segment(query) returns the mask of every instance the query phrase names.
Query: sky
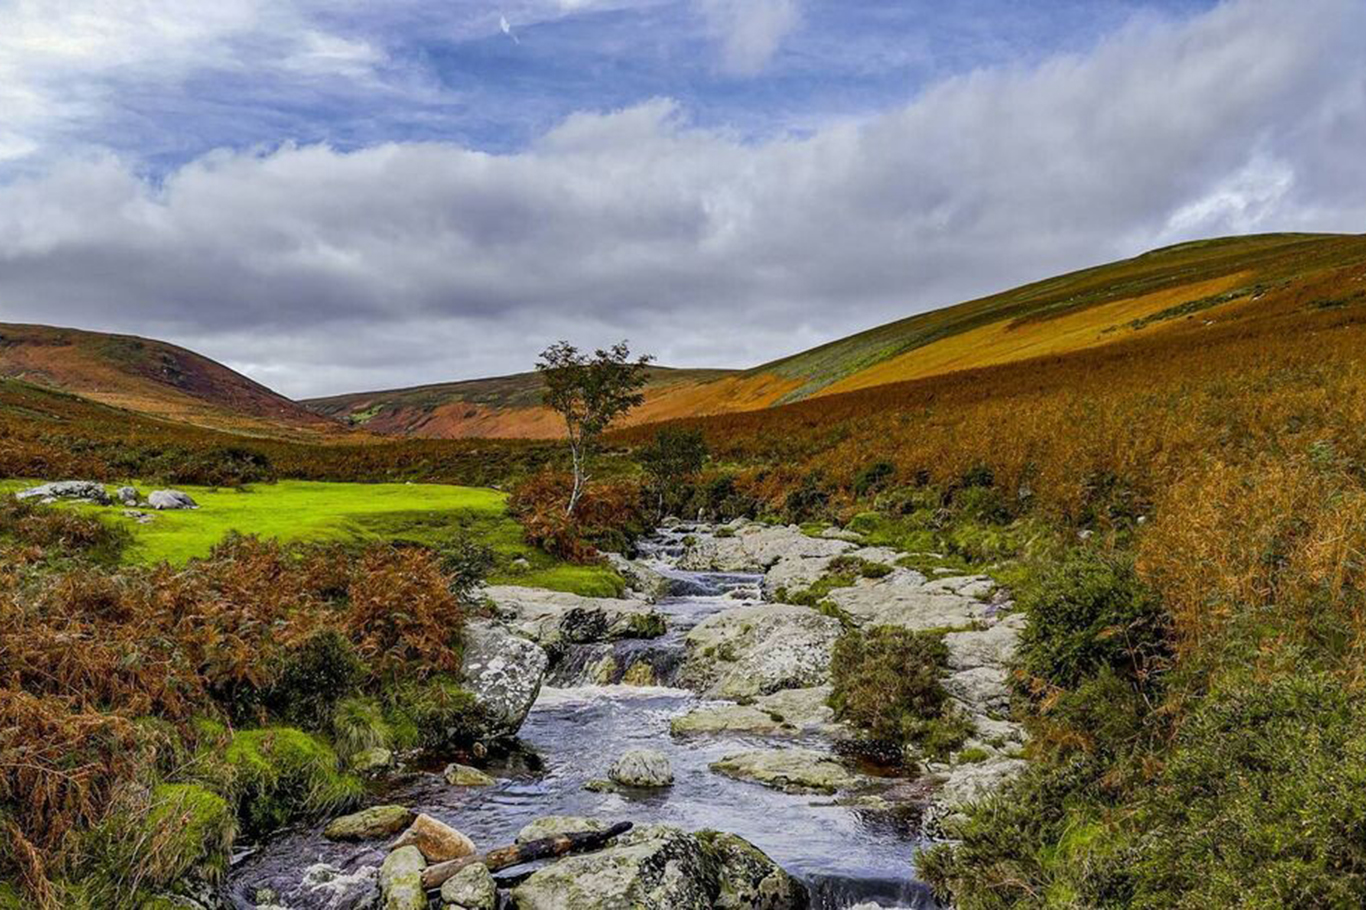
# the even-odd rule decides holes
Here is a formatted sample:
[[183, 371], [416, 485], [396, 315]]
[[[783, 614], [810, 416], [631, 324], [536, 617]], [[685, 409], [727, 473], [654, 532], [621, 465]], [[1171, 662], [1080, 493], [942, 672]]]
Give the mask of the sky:
[[590, 0], [0, 0], [0, 319], [132, 333], [185, 344], [295, 398], [526, 371], [547, 344], [562, 338], [589, 348], [623, 339], [667, 365], [747, 367], [891, 320], [1185, 239], [1269, 230], [1366, 232], [1366, 0]]

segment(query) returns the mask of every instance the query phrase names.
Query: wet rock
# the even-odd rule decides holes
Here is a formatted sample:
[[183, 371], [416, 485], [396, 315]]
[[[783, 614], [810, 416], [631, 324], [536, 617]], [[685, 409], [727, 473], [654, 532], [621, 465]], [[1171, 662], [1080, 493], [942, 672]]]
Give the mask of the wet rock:
[[362, 751], [353, 756], [350, 761], [350, 769], [357, 773], [367, 775], [377, 774], [384, 771], [393, 766], [394, 762], [394, 756], [391, 750], [380, 747], [374, 747]]
[[822, 793], [827, 795], [865, 783], [865, 779], [849, 771], [833, 756], [808, 749], [783, 749], [758, 750], [726, 756], [710, 765], [712, 770], [733, 778], [753, 781], [778, 790], [791, 793]]
[[496, 784], [496, 780], [484, 772], [470, 766], [457, 763], [453, 763], [446, 766], [443, 776], [449, 785], [465, 787], [477, 787], [490, 786]]
[[828, 683], [830, 653], [842, 630], [839, 622], [808, 608], [781, 604], [760, 604], [733, 608], [707, 618], [687, 634], [685, 660], [679, 676], [683, 684], [714, 698], [747, 698], [789, 689], [822, 685]]
[[65, 500], [94, 502], [103, 505], [109, 505], [110, 499], [102, 484], [96, 482], [77, 480], [46, 483], [17, 493], [15, 497], [22, 500], [35, 499], [42, 501]]
[[299, 886], [291, 896], [292, 900], [320, 910], [370, 910], [380, 902], [379, 869], [374, 866], [363, 866], [349, 873], [327, 863], [317, 863], [307, 868]]
[[382, 805], [368, 808], [359, 812], [337, 818], [331, 821], [324, 830], [324, 836], [332, 840], [359, 840], [380, 838], [396, 834], [411, 825], [417, 815], [407, 807], [396, 805]]
[[514, 631], [547, 647], [611, 641], [632, 638], [652, 638], [664, 634], [667, 628], [666, 619], [650, 603], [640, 600], [583, 597], [572, 593], [508, 586], [494, 586], [485, 589], [485, 594], [495, 605]]
[[198, 505], [189, 495], [181, 491], [171, 490], [157, 490], [149, 494], [147, 502], [150, 507], [157, 510], [174, 510], [197, 509]]
[[444, 910], [495, 910], [497, 902], [497, 890], [495, 881], [488, 868], [481, 862], [466, 867], [444, 883], [440, 892]]
[[390, 853], [381, 866], [378, 877], [381, 895], [380, 907], [384, 910], [428, 910], [427, 897], [421, 881], [421, 874], [428, 864], [416, 846], [404, 846]]
[[418, 849], [427, 862], [438, 863], [472, 855], [478, 851], [470, 838], [441, 821], [425, 814], [419, 814], [408, 828], [391, 846], [391, 851], [410, 846]]
[[537, 871], [512, 891], [513, 903], [518, 910], [603, 910], [617, 908], [636, 910], [711, 910], [717, 887], [715, 871], [697, 839], [676, 828], [661, 825], [639, 826], [621, 837], [610, 847], [593, 853], [567, 857]]
[[762, 851], [739, 836], [715, 831], [702, 831], [695, 835], [715, 869], [718, 887], [712, 906], [717, 910], [801, 910], [809, 905], [806, 888], [795, 880]]
[[601, 831], [607, 829], [607, 824], [599, 819], [579, 816], [551, 815], [534, 820], [522, 828], [516, 836], [516, 843], [523, 844], [536, 840], [572, 833]]
[[608, 562], [625, 580], [630, 590], [638, 593], [641, 599], [649, 601], [668, 595], [670, 586], [670, 580], [643, 562], [629, 559], [617, 553], [608, 553], [604, 555]]
[[484, 718], [486, 736], [493, 738], [511, 736], [519, 729], [539, 693], [548, 664], [548, 658], [544, 650], [535, 643], [514, 635], [501, 625], [486, 620], [467, 623], [465, 628], [462, 670], [465, 686], [474, 696]]
[[827, 704], [831, 687], [820, 686], [782, 691], [755, 699], [752, 704], [734, 704], [708, 705], [695, 709], [671, 722], [671, 732], [678, 736], [727, 732], [760, 735], [796, 735], [809, 732], [833, 732], [839, 728], [833, 717], [833, 711]]
[[613, 763], [609, 770], [608, 775], [611, 780], [623, 786], [650, 788], [657, 788], [671, 785], [674, 779], [670, 762], [667, 756], [657, 750], [637, 749], [626, 752]]

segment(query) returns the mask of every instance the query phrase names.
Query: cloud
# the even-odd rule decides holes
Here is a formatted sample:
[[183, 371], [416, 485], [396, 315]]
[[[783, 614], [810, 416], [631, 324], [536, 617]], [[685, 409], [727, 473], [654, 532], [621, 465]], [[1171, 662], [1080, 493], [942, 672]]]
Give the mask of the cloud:
[[698, 127], [687, 109], [665, 98], [618, 111], [574, 114], [518, 153], [493, 155], [448, 143], [388, 143], [346, 152], [316, 144], [206, 155], [153, 182], [141, 177], [136, 163], [106, 153], [70, 158], [0, 187], [0, 317], [162, 336], [218, 357], [295, 396], [512, 372], [529, 366], [546, 342], [563, 336], [589, 346], [626, 336], [668, 364], [750, 365], [888, 320], [1186, 237], [1252, 230], [1362, 230], [1366, 215], [1366, 58], [1354, 38], [1366, 31], [1366, 7], [1355, 0], [1311, 0], [1294, 8], [1271, 0], [1238, 0], [1186, 21], [1141, 20], [1085, 53], [1055, 56], [1035, 66], [985, 69], [938, 83], [901, 107], [797, 136], [745, 142], [726, 130]]
[[721, 45], [721, 69], [730, 74], [744, 76], [753, 75], [763, 70], [777, 51], [783, 39], [799, 25], [800, 16], [796, 0], [699, 0], [700, 9], [710, 31]]

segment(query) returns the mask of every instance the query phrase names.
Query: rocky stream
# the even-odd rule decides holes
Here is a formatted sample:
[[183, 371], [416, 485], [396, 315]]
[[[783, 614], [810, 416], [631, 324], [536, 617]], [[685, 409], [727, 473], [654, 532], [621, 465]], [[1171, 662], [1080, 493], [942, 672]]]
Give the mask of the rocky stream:
[[[402, 808], [393, 830], [420, 813], [463, 833], [480, 851], [568, 831], [589, 831], [627, 820], [637, 827], [599, 851], [499, 871], [495, 890], [462, 899], [449, 887], [432, 907], [601, 908], [707, 907], [934, 908], [934, 899], [914, 875], [914, 853], [956, 804], [1017, 773], [1022, 731], [1007, 719], [1006, 667], [1020, 628], [1007, 600], [982, 576], [927, 577], [897, 565], [904, 553], [860, 545], [854, 534], [809, 537], [798, 530], [737, 521], [723, 529], [676, 525], [642, 545], [638, 559], [617, 563], [633, 588], [628, 599], [604, 600], [526, 588], [488, 588], [500, 618], [475, 628], [465, 667], [471, 688], [517, 731], [512, 747], [468, 759], [485, 774], [422, 765], [401, 767], [377, 784], [372, 803]], [[944, 636], [950, 655], [946, 688], [977, 729], [960, 761], [924, 767], [916, 777], [844, 756], [838, 744], [848, 737], [828, 706], [830, 652], [842, 629], [840, 621], [808, 607], [775, 602], [776, 595], [812, 584], [843, 554], [886, 565], [892, 571], [830, 592], [847, 623], [956, 630]], [[393, 881], [403, 849], [390, 854], [394, 831], [373, 840], [331, 839], [319, 825], [288, 830], [239, 854], [225, 884], [225, 899], [237, 910], [352, 910], [408, 907]]]

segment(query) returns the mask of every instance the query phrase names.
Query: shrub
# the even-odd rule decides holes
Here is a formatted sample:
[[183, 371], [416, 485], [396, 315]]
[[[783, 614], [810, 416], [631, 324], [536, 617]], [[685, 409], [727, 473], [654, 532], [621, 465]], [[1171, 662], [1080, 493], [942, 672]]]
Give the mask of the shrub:
[[342, 619], [343, 627], [356, 646], [356, 653], [373, 674], [382, 679], [394, 679], [406, 674], [420, 675], [458, 670], [460, 662], [458, 647], [463, 620], [462, 606], [451, 593], [449, 581], [440, 570], [436, 555], [424, 549], [379, 547], [366, 551], [350, 583], [348, 608]]
[[1019, 656], [1022, 668], [1039, 686], [1072, 689], [1107, 666], [1119, 674], [1142, 683], [1163, 667], [1169, 654], [1168, 619], [1153, 593], [1139, 579], [1131, 559], [1123, 555], [1108, 555], [1091, 548], [1074, 549], [1063, 561], [1045, 568], [1023, 591], [1018, 602], [1030, 620], [1021, 637]]
[[354, 690], [363, 677], [364, 668], [349, 640], [336, 630], [326, 629], [314, 633], [297, 645], [287, 650], [283, 658], [283, 666], [277, 677], [262, 694], [262, 699], [270, 715], [291, 724], [314, 730], [323, 728], [332, 715], [336, 702]]
[[256, 837], [271, 832], [296, 819], [314, 817], [342, 809], [357, 801], [363, 792], [357, 779], [340, 771], [336, 753], [323, 741], [294, 728], [272, 727], [240, 731], [235, 734], [225, 753], [227, 763], [237, 769], [238, 811], [245, 832]]
[[469, 745], [478, 738], [484, 727], [479, 709], [473, 695], [461, 687], [457, 679], [439, 676], [420, 682], [406, 682], [386, 690], [387, 714], [395, 744], [402, 748], [419, 748], [436, 751], [444, 751]]
[[857, 497], [862, 498], [883, 489], [895, 475], [895, 465], [887, 461], [876, 461], [859, 470], [854, 477], [853, 490]]

